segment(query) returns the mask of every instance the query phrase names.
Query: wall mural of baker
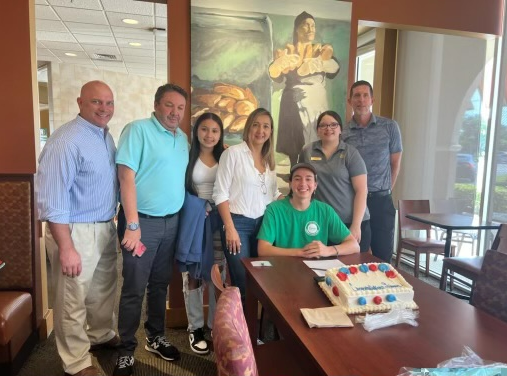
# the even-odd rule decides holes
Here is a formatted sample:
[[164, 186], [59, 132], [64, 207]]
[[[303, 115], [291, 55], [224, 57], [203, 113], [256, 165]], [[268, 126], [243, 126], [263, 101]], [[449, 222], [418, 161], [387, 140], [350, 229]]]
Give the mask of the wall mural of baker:
[[345, 117], [351, 8], [350, 2], [327, 0], [315, 0], [311, 2], [300, 0], [192, 0], [191, 13], [191, 47], [192, 123], [202, 112], [211, 111], [222, 118], [225, 130], [225, 142], [230, 145], [241, 142], [246, 118], [257, 106], [271, 110], [275, 123], [277, 173], [282, 178], [280, 183], [287, 178], [290, 165], [294, 164], [303, 145], [316, 139], [316, 119], [321, 112], [331, 109]]

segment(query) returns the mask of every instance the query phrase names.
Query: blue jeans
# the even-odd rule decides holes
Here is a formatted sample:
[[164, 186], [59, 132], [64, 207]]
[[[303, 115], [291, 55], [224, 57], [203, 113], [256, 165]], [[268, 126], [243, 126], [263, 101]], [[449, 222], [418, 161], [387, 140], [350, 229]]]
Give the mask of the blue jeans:
[[245, 270], [241, 262], [241, 258], [258, 257], [257, 248], [257, 236], [263, 217], [261, 217], [254, 219], [237, 214], [231, 214], [235, 228], [240, 238], [241, 246], [240, 253], [233, 254], [228, 251], [225, 242], [225, 235], [222, 237], [223, 245], [231, 279], [231, 284], [239, 288], [243, 305], [244, 307], [245, 301], [246, 275]]

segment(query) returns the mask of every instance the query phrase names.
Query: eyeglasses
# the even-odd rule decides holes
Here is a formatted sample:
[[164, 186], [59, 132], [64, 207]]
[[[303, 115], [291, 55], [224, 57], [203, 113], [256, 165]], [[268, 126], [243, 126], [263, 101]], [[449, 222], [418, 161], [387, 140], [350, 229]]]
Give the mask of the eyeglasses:
[[318, 128], [321, 129], [329, 128], [332, 129], [336, 129], [336, 128], [341, 125], [337, 122], [332, 122], [334, 123], [324, 124], [318, 124]]
[[267, 187], [265, 181], [265, 174], [258, 174], [260, 182], [261, 193], [262, 192], [265, 196], [267, 193]]

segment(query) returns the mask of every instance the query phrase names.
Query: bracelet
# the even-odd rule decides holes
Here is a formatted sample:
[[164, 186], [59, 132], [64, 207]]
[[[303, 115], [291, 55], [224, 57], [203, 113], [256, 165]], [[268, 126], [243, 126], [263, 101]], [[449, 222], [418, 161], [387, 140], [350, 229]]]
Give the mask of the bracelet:
[[334, 248], [336, 252], [336, 256], [339, 256], [339, 252], [336, 246], [337, 245], [333, 245], [333, 249]]

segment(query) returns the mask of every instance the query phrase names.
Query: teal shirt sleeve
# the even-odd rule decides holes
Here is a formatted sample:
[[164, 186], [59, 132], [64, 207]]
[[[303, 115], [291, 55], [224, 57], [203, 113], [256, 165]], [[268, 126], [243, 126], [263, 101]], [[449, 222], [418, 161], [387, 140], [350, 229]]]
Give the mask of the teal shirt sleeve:
[[138, 126], [137, 127], [134, 122], [126, 125], [121, 134], [118, 144], [116, 158], [116, 164], [125, 165], [137, 173], [140, 164], [143, 146], [144, 145], [143, 138], [141, 133], [142, 127]]

